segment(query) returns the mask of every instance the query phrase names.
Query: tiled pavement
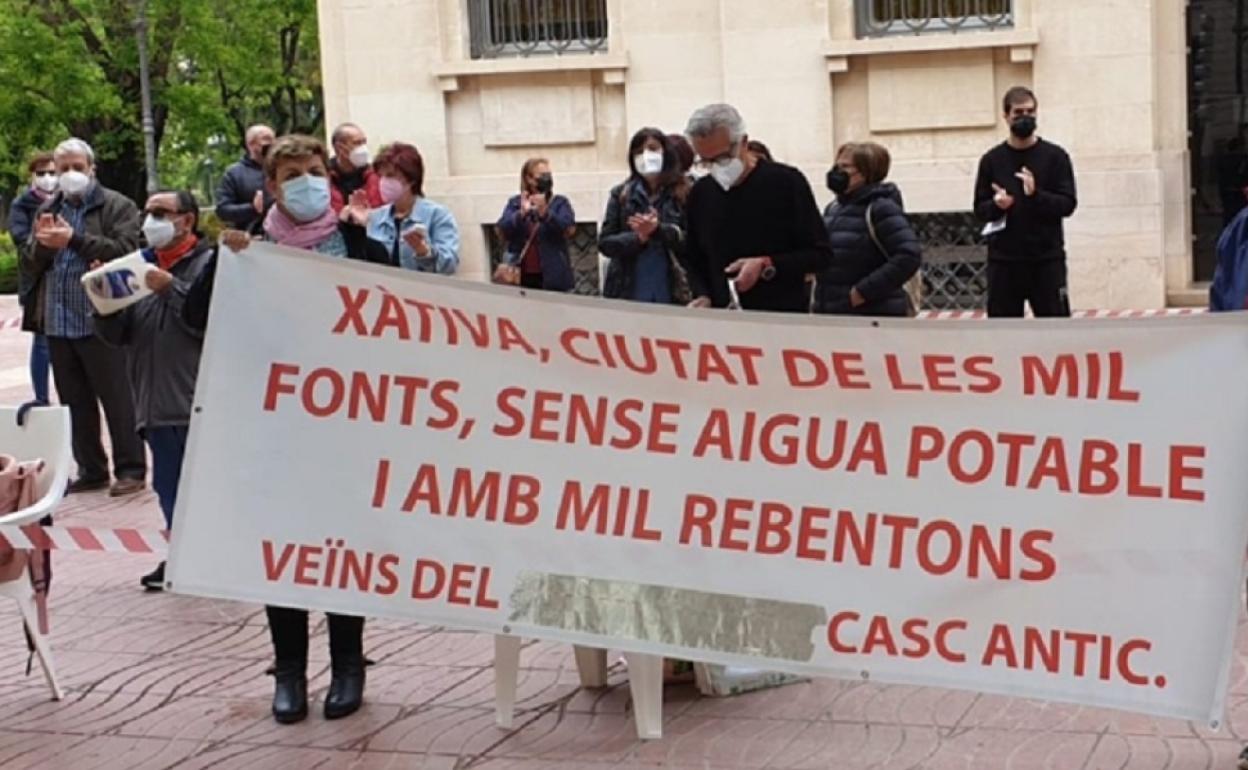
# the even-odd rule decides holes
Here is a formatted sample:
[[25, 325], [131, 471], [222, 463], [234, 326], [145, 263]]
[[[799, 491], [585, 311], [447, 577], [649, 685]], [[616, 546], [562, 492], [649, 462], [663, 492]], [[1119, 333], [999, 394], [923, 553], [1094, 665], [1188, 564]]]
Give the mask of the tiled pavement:
[[[14, 607], [0, 605], [0, 769], [13, 770], [292, 768], [555, 770], [614, 768], [957, 768], [961, 770], [1234, 768], [1241, 735], [1248, 738], [1248, 636], [1241, 633], [1227, 729], [1217, 734], [1197, 725], [1111, 712], [965, 693], [827, 680], [727, 699], [702, 699], [688, 688], [668, 689], [663, 741], [637, 742], [623, 672], [615, 669], [606, 691], [581, 691], [568, 647], [531, 643], [523, 654], [516, 728], [496, 729], [492, 716], [491, 640], [485, 636], [386, 621], [369, 622], [366, 645], [378, 665], [370, 670], [366, 708], [352, 719], [328, 724], [316, 715], [300, 726], [278, 727], [268, 717], [267, 634], [260, 607], [140, 592], [136, 578], [152, 566], [150, 558], [105, 554], [58, 554], [52, 598], [53, 645], [69, 698], [51, 703], [39, 675], [26, 676], [24, 644]], [[100, 495], [77, 498], [64, 508], [61, 521], [103, 526], [157, 527], [161, 521], [151, 494], [123, 504]], [[25, 336], [6, 327], [0, 331], [0, 404], [25, 400]], [[313, 641], [314, 697], [320, 698], [327, 684], [324, 627]], [[11, 303], [0, 300], [0, 321], [14, 313]]]

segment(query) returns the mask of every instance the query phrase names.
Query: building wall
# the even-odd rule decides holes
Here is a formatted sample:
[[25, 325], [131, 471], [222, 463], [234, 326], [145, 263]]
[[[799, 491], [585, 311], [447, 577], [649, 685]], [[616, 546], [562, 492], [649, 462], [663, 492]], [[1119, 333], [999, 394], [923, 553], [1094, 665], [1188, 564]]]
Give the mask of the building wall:
[[1080, 209], [1068, 225], [1072, 298], [1079, 308], [1158, 307], [1190, 283], [1183, 0], [1017, 0], [1014, 30], [856, 41], [852, 0], [609, 0], [610, 40], [607, 54], [471, 61], [468, 52], [467, 0], [322, 0], [319, 5], [328, 123], [352, 120], [365, 127], [375, 148], [398, 138], [415, 143], [427, 158], [429, 196], [451, 206], [464, 230], [463, 275], [481, 280], [488, 272], [483, 224], [492, 223], [517, 185], [522, 160], [535, 154], [551, 159], [559, 191], [570, 197], [582, 222], [600, 219], [607, 190], [626, 173], [626, 144], [631, 133], [647, 124], [678, 132], [695, 106], [725, 100], [741, 108], [753, 136], [808, 174], [821, 202], [830, 198], [821, 179], [841, 142], [871, 138], [894, 152], [894, 175], [912, 212], [968, 211], [978, 157], [1006, 134], [1000, 118], [1000, 96], [1011, 84], [1030, 84], [1040, 96], [1041, 134], [1071, 151], [1080, 187]]

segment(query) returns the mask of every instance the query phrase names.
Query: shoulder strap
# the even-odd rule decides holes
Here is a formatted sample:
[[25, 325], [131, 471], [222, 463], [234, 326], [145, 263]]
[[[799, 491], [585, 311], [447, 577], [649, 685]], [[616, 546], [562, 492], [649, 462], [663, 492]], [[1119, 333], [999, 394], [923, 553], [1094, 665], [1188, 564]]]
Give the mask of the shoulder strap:
[[874, 200], [868, 206], [866, 212], [866, 222], [870, 238], [879, 252], [886, 258], [889, 256], [887, 251], [879, 240], [873, 221], [873, 212]]

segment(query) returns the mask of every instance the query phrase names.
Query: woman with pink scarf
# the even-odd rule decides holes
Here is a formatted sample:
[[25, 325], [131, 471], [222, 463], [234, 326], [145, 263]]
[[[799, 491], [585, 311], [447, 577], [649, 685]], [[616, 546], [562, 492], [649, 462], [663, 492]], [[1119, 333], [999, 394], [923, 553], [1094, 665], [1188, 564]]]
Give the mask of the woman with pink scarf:
[[[322, 142], [307, 136], [287, 136], [275, 141], [266, 159], [266, 189], [276, 202], [264, 220], [265, 240], [284, 246], [308, 250], [330, 256], [390, 264], [384, 246], [368, 238], [363, 226], [368, 216], [368, 205], [362, 190], [351, 199], [340, 215], [332, 210], [327, 155]], [[276, 680], [272, 711], [275, 721], [286, 725], [304, 720], [308, 712], [307, 686], [308, 618], [307, 610], [270, 606], [266, 608], [275, 656], [273, 671]], [[328, 624], [332, 677], [324, 705], [325, 719], [338, 719], [356, 712], [362, 705], [366, 663], [362, 647], [363, 617], [328, 614]], [[191, 327], [204, 329], [216, 262], [209, 264], [190, 291], [183, 318]], [[222, 234], [222, 242], [235, 252], [245, 249], [251, 240], [250, 235], [233, 229]]]
[[[368, 203], [363, 193], [353, 196], [341, 213], [335, 212], [330, 204], [331, 199], [328, 156], [324, 146], [319, 140], [308, 136], [292, 135], [280, 138], [271, 147], [265, 162], [266, 188], [275, 201], [263, 223], [265, 240], [280, 245], [312, 251], [325, 255], [388, 264], [388, 256], [382, 246], [369, 240], [364, 229], [368, 216]], [[222, 234], [222, 241], [235, 252], [243, 250], [252, 238], [242, 231], [228, 230]]]

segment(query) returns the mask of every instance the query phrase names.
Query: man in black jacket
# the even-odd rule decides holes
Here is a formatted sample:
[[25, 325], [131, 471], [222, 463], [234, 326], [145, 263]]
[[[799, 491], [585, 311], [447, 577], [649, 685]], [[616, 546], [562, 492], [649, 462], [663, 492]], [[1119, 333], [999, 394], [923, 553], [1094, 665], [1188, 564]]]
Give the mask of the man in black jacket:
[[266, 209], [264, 163], [265, 154], [276, 139], [273, 129], [265, 125], [254, 125], [247, 129], [245, 136], [246, 153], [242, 159], [228, 168], [219, 185], [216, 196], [216, 215], [229, 228], [250, 231], [260, 220]]
[[804, 277], [809, 273], [818, 273], [830, 265], [832, 256], [827, 233], [808, 181], [801, 172], [789, 166], [765, 160], [750, 152], [744, 122], [736, 109], [723, 103], [700, 108], [691, 118], [686, 131], [701, 164], [709, 174], [694, 185], [687, 202], [687, 266], [694, 299], [691, 307], [728, 307], [732, 299], [728, 280], [734, 281], [742, 309], [781, 312], [808, 312], [809, 294]]
[[1023, 87], [1010, 88], [1003, 100], [1005, 118], [1010, 127], [1010, 138], [984, 155], [980, 162], [974, 197], [974, 209], [979, 219], [987, 225], [989, 252], [988, 277], [988, 312], [991, 317], [1022, 317], [1026, 301], [1036, 317], [1070, 317], [1063, 221], [1074, 213], [1077, 204], [1074, 174], [1069, 155], [1060, 147], [1036, 136], [1037, 99], [1032, 91]]
[[95, 337], [92, 307], [80, 281], [91, 265], [116, 259], [138, 249], [140, 225], [138, 208], [128, 197], [100, 185], [95, 178], [94, 152], [86, 142], [73, 137], [59, 144], [54, 153], [60, 190], [37, 211], [31, 247], [21, 253], [22, 267], [33, 280], [31, 299], [23, 309], [25, 327], [47, 335], [55, 385], [61, 402], [71, 409], [73, 451], [80, 475], [68, 487], [70, 493], [110, 488], [108, 456], [101, 442], [100, 410], [103, 406], [111, 437], [115, 480], [109, 493], [114, 496], [132, 495], [144, 489], [147, 456], [137, 433], [123, 354], [111, 349]]

